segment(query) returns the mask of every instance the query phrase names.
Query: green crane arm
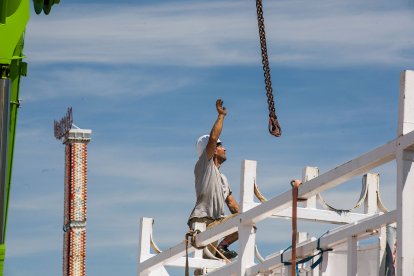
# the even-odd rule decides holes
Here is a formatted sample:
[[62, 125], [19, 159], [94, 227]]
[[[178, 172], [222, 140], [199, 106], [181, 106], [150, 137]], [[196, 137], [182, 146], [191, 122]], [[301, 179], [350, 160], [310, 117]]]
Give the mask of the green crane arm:
[[[30, 4], [29, 0], [0, 0], [0, 102], [0, 276], [3, 276], [4, 261], [6, 248], [5, 244], [9, 199], [11, 182], [13, 158], [16, 130], [16, 126], [19, 104], [19, 90], [21, 76], [26, 76], [27, 70], [27, 64], [23, 61], [24, 35], [25, 29], [30, 17]], [[42, 9], [46, 15], [49, 13], [53, 4], [59, 3], [59, 0], [33, 0], [36, 13], [40, 14]]]
[[4, 103], [0, 111], [1, 121], [1, 136], [2, 142], [0, 146], [0, 167], [1, 171], [0, 188], [0, 211], [1, 209], [0, 218], [0, 275], [3, 275], [4, 261], [6, 248], [5, 244], [10, 188], [11, 184], [12, 166], [16, 128], [17, 114], [19, 98], [19, 91], [20, 77], [26, 74], [27, 65], [23, 62], [24, 32], [30, 16], [30, 2], [25, 0], [16, 1], [0, 0], [0, 37], [2, 37], [0, 44], [0, 77], [3, 84], [0, 92]]

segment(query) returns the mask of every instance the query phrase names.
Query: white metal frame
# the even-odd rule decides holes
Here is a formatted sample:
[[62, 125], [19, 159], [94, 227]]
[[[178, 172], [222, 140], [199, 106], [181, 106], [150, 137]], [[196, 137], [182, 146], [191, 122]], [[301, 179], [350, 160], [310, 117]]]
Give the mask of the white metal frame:
[[[358, 240], [372, 234], [372, 230], [378, 230], [381, 236], [385, 225], [397, 222], [397, 276], [414, 276], [414, 241], [412, 237], [414, 232], [414, 200], [410, 198], [414, 193], [414, 167], [412, 171], [414, 157], [414, 71], [404, 71], [401, 75], [401, 84], [398, 129], [398, 135], [396, 139], [364, 154], [325, 173], [318, 175], [317, 168], [308, 167], [304, 169], [303, 176], [304, 181], [299, 190], [299, 197], [307, 199], [306, 207], [298, 209], [298, 218], [319, 221], [327, 221], [342, 225], [320, 239], [320, 247], [327, 248], [342, 243], [348, 244], [348, 275], [357, 275], [357, 262], [356, 253]], [[255, 245], [255, 233], [253, 225], [262, 220], [272, 217], [290, 217], [291, 197], [291, 191], [285, 192], [263, 203], [259, 204], [253, 201], [253, 186], [256, 176], [256, 162], [247, 160], [242, 163], [241, 188], [241, 200], [242, 213], [212, 228], [199, 233], [196, 237], [196, 246], [205, 246], [236, 231], [239, 231], [239, 257], [227, 266], [223, 261], [203, 259], [199, 253], [189, 259], [190, 267], [206, 267], [210, 268], [208, 275], [267, 275], [271, 271], [281, 266], [279, 252], [267, 258], [264, 262], [256, 264], [254, 259]], [[316, 209], [316, 203], [315, 196], [319, 193], [339, 185], [357, 176], [367, 173], [371, 170], [395, 159], [397, 164], [397, 209], [386, 213], [378, 213], [374, 195], [376, 191], [377, 179], [371, 173], [366, 176], [366, 181], [371, 182], [364, 208], [365, 214], [349, 213], [338, 214], [335, 212]], [[138, 275], [168, 275], [163, 266], [172, 265], [184, 267], [185, 263], [185, 243], [183, 242], [167, 250], [155, 255], [150, 253], [150, 238], [152, 234], [152, 219], [142, 218], [141, 223]], [[310, 240], [297, 245], [298, 256], [311, 256], [317, 247], [317, 241]], [[284, 252], [284, 260], [289, 260], [291, 252]], [[187, 252], [191, 253], [196, 250], [190, 245]]]

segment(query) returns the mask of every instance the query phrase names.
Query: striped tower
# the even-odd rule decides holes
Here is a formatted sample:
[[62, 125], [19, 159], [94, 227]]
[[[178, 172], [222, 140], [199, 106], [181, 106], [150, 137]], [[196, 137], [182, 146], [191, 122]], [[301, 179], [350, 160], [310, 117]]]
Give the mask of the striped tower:
[[91, 138], [91, 130], [79, 129], [71, 129], [64, 135], [65, 153], [65, 168], [64, 191], [64, 234], [63, 257], [63, 276], [81, 276], [85, 275], [85, 261], [86, 253], [85, 249], [86, 241], [86, 220], [87, 180], [87, 145]]

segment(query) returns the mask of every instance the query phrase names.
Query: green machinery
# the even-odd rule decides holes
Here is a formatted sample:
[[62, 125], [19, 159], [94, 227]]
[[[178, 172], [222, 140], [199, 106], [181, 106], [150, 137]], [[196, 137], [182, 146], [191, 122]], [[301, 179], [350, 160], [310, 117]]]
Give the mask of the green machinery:
[[[19, 106], [19, 91], [20, 77], [26, 75], [27, 71], [27, 63], [23, 62], [24, 35], [26, 26], [30, 17], [30, 0], [0, 0], [0, 276], [3, 276], [3, 271], [6, 247], [5, 244], [9, 197], [11, 181], [13, 156], [16, 128], [17, 115]], [[51, 7], [59, 2], [59, 0], [33, 0], [33, 5], [36, 13], [39, 14], [43, 11], [45, 14], [49, 14]]]

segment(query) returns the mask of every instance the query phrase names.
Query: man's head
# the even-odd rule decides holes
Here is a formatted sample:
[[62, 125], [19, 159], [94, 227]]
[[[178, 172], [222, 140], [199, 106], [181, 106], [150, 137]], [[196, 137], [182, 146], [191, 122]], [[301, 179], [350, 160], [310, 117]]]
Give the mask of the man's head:
[[226, 150], [224, 146], [223, 146], [221, 141], [219, 142], [217, 142], [217, 144], [214, 156], [212, 157], [215, 158], [216, 158], [219, 164], [221, 164], [226, 161], [227, 157], [226, 156]]
[[[217, 141], [216, 149], [213, 158], [217, 158], [217, 160], [221, 163], [223, 163], [226, 159], [226, 151], [223, 145], [222, 146], [222, 142], [219, 138]], [[199, 137], [196, 143], [196, 149], [199, 157], [200, 157], [207, 145], [209, 140], [210, 135], [204, 135], [200, 137]]]

